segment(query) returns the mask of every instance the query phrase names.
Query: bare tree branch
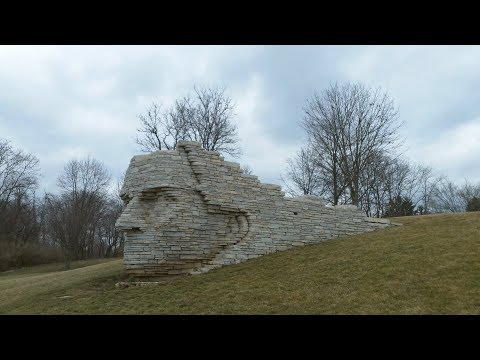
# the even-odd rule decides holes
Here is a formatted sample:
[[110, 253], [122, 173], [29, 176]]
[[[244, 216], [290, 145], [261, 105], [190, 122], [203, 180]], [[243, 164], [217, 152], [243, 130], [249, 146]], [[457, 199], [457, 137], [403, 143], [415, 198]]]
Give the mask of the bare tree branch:
[[176, 101], [174, 106], [162, 114], [160, 112], [160, 107], [154, 103], [145, 115], [138, 115], [142, 127], [136, 130], [140, 133], [135, 142], [140, 145], [142, 151], [148, 152], [165, 149], [174, 149], [179, 140], [192, 140], [200, 142], [205, 149], [227, 154], [233, 157], [239, 157], [241, 153], [236, 125], [232, 121], [234, 114], [234, 103], [225, 93], [225, 89], [201, 87], [194, 86], [194, 99], [188, 96]]
[[78, 259], [84, 259], [93, 255], [96, 235], [101, 228], [101, 223], [108, 212], [107, 206], [108, 202], [108, 187], [110, 179], [110, 174], [102, 163], [94, 159], [88, 157], [82, 160], [71, 160], [64, 166], [64, 172], [57, 178], [57, 184], [62, 191], [59, 196], [50, 195], [46, 196], [47, 212], [46, 219], [49, 231], [55, 240], [63, 249], [65, 257], [65, 268], [69, 268], [71, 260]]
[[22, 150], [14, 149], [7, 140], [0, 139], [0, 243], [13, 245], [16, 251], [25, 245], [28, 241], [34, 241], [38, 238], [39, 226], [36, 216], [35, 201], [35, 191], [38, 185], [39, 170], [38, 165], [39, 161], [35, 156], [23, 152]]
[[332, 202], [337, 205], [343, 192], [348, 189], [348, 196], [353, 204], [359, 205], [361, 194], [360, 183], [362, 175], [378, 153], [389, 154], [398, 146], [399, 141], [397, 132], [401, 124], [397, 123], [398, 113], [391, 100], [386, 93], [382, 93], [379, 89], [373, 90], [362, 85], [348, 83], [342, 86], [336, 84], [331, 86], [320, 94], [314, 94], [304, 108], [305, 115], [302, 124], [308, 135], [310, 143], [324, 158], [325, 173], [329, 175], [332, 185]]
[[253, 175], [253, 171], [251, 167], [248, 165], [243, 165], [241, 168], [242, 172], [247, 175]]
[[325, 182], [323, 181], [320, 169], [320, 163], [316, 153], [311, 147], [309, 147], [300, 149], [294, 157], [287, 160], [287, 170], [286, 175], [287, 179], [281, 178], [287, 190], [287, 193], [292, 196], [305, 195], [317, 195], [322, 196], [325, 192]]

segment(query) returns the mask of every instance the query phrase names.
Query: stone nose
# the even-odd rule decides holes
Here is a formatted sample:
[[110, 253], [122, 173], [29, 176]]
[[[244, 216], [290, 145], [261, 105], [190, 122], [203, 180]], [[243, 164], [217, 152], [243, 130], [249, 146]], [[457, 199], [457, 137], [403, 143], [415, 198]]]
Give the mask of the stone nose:
[[140, 215], [135, 210], [136, 208], [135, 203], [138, 201], [134, 198], [128, 203], [123, 211], [115, 223], [115, 227], [120, 230], [125, 231], [138, 231], [142, 226], [143, 221]]

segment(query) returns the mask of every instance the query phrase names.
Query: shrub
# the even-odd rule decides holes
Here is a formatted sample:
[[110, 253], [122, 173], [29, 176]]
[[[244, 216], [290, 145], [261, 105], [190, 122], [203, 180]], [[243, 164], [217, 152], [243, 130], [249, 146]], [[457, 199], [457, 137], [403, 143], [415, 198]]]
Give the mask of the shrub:
[[385, 213], [384, 217], [407, 216], [414, 215], [414, 206], [412, 202], [409, 198], [398, 195], [395, 199], [389, 201]]
[[27, 244], [21, 248], [17, 248], [12, 244], [0, 243], [0, 271], [4, 271], [10, 269], [49, 263], [63, 261], [63, 256], [61, 250], [57, 248], [45, 245], [37, 244]]
[[467, 212], [474, 211], [480, 211], [480, 198], [475, 196], [469, 200], [467, 204], [466, 209]]

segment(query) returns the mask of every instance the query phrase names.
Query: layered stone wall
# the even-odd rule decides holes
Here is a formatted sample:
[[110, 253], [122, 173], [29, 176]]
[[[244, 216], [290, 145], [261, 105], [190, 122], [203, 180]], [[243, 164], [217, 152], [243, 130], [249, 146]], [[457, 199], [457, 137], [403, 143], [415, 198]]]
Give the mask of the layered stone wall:
[[294, 246], [309, 244], [343, 236], [358, 234], [389, 226], [390, 222], [385, 219], [368, 218], [355, 206], [349, 205], [328, 207], [316, 196], [305, 196], [287, 199], [280, 186], [260, 183], [257, 177], [244, 174], [239, 164], [226, 161], [216, 152], [204, 150], [199, 143], [180, 141], [176, 150], [164, 150], [132, 157], [120, 195], [127, 206], [115, 225], [126, 232], [124, 261], [127, 272], [136, 277], [155, 277], [206, 272], [213, 268], [236, 263], [267, 254], [288, 249]]

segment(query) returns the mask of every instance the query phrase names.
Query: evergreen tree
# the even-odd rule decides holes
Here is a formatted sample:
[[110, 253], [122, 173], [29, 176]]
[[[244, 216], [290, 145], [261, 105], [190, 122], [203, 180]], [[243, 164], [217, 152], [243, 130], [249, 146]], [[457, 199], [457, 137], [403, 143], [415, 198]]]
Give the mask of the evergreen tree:
[[407, 216], [414, 215], [414, 205], [412, 201], [407, 197], [403, 197], [399, 195], [390, 200], [387, 206], [384, 217]]
[[480, 198], [475, 196], [469, 200], [467, 204], [466, 209], [467, 212], [474, 211], [480, 211]]

